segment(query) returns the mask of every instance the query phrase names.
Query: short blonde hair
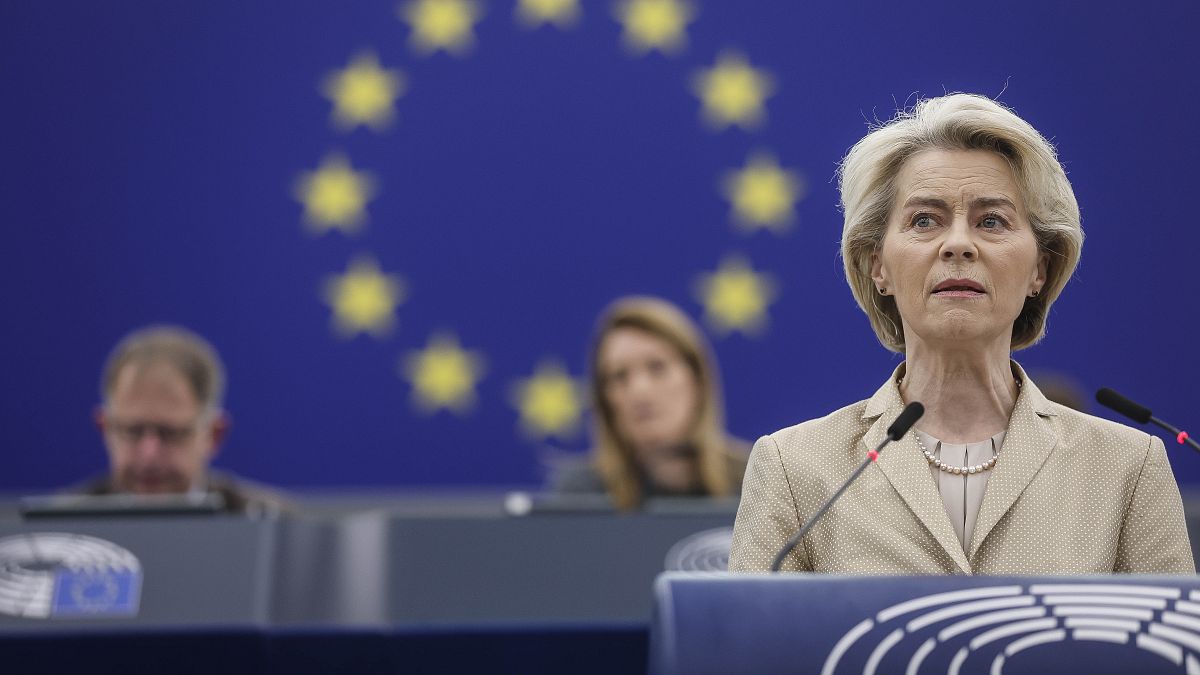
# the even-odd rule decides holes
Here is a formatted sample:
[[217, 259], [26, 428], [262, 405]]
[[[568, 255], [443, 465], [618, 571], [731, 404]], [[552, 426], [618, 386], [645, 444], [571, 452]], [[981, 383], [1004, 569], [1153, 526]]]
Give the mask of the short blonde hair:
[[924, 150], [983, 150], [997, 153], [1007, 161], [1021, 190], [1038, 247], [1048, 258], [1046, 283], [1036, 298], [1028, 298], [1014, 325], [1010, 349], [1014, 351], [1036, 344], [1045, 334], [1047, 313], [1078, 265], [1084, 237], [1076, 197], [1052, 146], [1037, 130], [1006, 107], [981, 95], [955, 94], [920, 101], [912, 109], [898, 112], [893, 120], [875, 127], [851, 148], [839, 167], [840, 187], [844, 224], [841, 246], [846, 276], [856, 301], [869, 318], [880, 342], [891, 351], [904, 352], [905, 342], [901, 320], [894, 296], [880, 296], [871, 276], [871, 255], [880, 249], [896, 197], [896, 179], [907, 159]]
[[184, 377], [202, 410], [209, 411], [221, 410], [225, 383], [224, 368], [216, 351], [209, 342], [197, 334], [179, 326], [158, 325], [140, 329], [124, 337], [112, 351], [105, 364], [101, 385], [101, 393], [106, 404], [110, 398], [120, 373], [126, 365], [133, 364], [140, 366], [162, 362], [171, 365]]
[[724, 413], [717, 367], [710, 348], [701, 331], [684, 312], [669, 302], [651, 297], [626, 297], [612, 303], [600, 317], [590, 355], [591, 397], [595, 417], [593, 431], [593, 461], [615, 505], [622, 510], [634, 509], [643, 500], [641, 475], [634, 449], [618, 432], [614, 412], [605, 395], [605, 377], [599, 360], [602, 346], [611, 333], [622, 328], [631, 328], [645, 332], [666, 341], [676, 350], [694, 375], [699, 397], [699, 409], [687, 442], [695, 449], [699, 477], [706, 493], [715, 496], [726, 496], [734, 493], [735, 480], [730, 471], [730, 440], [724, 428]]

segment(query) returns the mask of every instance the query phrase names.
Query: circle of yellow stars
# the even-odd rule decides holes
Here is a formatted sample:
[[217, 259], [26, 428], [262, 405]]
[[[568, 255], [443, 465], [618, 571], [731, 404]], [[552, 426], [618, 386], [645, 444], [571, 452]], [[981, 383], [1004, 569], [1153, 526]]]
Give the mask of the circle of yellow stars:
[[[721, 50], [710, 67], [693, 70], [688, 89], [699, 99], [699, 121], [714, 134], [735, 128], [750, 133], [767, 124], [767, 101], [777, 91], [775, 77], [737, 50]], [[717, 191], [730, 204], [729, 221], [744, 235], [763, 230], [780, 235], [796, 222], [796, 204], [805, 197], [805, 183], [799, 173], [780, 164], [769, 152], [751, 152], [742, 167], [725, 170], [716, 182]], [[344, 273], [327, 276], [319, 294], [330, 308], [333, 332], [347, 340], [363, 334], [382, 339], [397, 330], [397, 308], [408, 300], [409, 286], [398, 274], [384, 272], [374, 258], [363, 254], [350, 261]], [[363, 128], [375, 133], [385, 132], [398, 120], [397, 103], [409, 90], [409, 78], [400, 69], [384, 67], [375, 51], [360, 51], [342, 68], [328, 72], [318, 85], [319, 92], [332, 103], [331, 125], [342, 134]], [[411, 384], [413, 407], [428, 414], [443, 410], [462, 415], [470, 412], [477, 402], [476, 387], [486, 372], [484, 355], [462, 347], [457, 335], [445, 330], [429, 337], [424, 347], [404, 353], [397, 372]], [[691, 285], [706, 322], [720, 337], [736, 332], [751, 337], [763, 335], [769, 325], [769, 306], [778, 298], [779, 286], [770, 274], [756, 271], [744, 255], [723, 256], [714, 270], [698, 274]], [[360, 234], [369, 220], [368, 205], [378, 192], [374, 174], [354, 167], [343, 153], [331, 152], [313, 170], [300, 173], [292, 191], [303, 207], [302, 222], [317, 237], [335, 229], [349, 238]], [[567, 438], [578, 431], [584, 407], [583, 385], [557, 359], [544, 358], [527, 377], [511, 384], [509, 400], [519, 413], [519, 428], [531, 438]], [[408, 47], [420, 58], [442, 53], [457, 57], [468, 56], [477, 44], [475, 28], [485, 17], [485, 6], [478, 0], [401, 0], [395, 14], [409, 28]], [[621, 48], [635, 59], [654, 53], [674, 58], [688, 49], [687, 28], [700, 14], [693, 0], [616, 0], [610, 4], [612, 18], [621, 26]], [[580, 0], [517, 0], [512, 20], [529, 31], [549, 25], [564, 31], [576, 27], [584, 17]]]

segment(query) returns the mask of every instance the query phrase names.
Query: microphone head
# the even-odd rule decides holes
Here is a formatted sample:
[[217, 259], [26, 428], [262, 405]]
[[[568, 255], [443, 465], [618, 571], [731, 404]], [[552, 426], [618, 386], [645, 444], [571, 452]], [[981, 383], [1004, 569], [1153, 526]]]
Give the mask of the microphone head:
[[894, 442], [901, 439], [924, 413], [924, 406], [920, 403], [915, 401], [908, 404], [901, 413], [887, 430], [887, 435], [890, 440]]
[[1140, 424], [1145, 424], [1151, 421], [1152, 414], [1151, 410], [1132, 401], [1122, 396], [1110, 388], [1101, 388], [1096, 393], [1096, 400], [1101, 404], [1132, 419]]

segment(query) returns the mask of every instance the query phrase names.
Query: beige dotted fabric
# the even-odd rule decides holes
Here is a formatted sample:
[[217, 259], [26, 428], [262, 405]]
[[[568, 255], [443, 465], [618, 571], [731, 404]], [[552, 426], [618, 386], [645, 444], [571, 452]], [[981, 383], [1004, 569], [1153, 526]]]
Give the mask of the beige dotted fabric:
[[[929, 468], [911, 433], [884, 450], [875, 466], [869, 467], [784, 562], [784, 570], [858, 574], [984, 574], [1195, 573], [1180, 495], [1160, 438], [1049, 402], [1015, 363], [1014, 368], [1024, 382], [1005, 436], [1002, 461], [992, 471], [969, 545], [964, 548], [951, 525]], [[781, 546], [860, 463], [868, 449], [878, 444], [903, 406], [896, 381], [903, 365], [870, 399], [761, 438], [752, 450], [736, 521], [729, 568], [733, 571], [766, 571]]]

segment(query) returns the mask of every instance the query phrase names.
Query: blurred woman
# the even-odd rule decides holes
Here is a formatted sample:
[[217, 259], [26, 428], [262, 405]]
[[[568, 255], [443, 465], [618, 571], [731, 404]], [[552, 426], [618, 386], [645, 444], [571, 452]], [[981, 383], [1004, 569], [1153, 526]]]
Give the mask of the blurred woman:
[[563, 470], [553, 483], [557, 491], [571, 493], [606, 492], [620, 510], [636, 509], [646, 497], [673, 496], [729, 496], [739, 494], [749, 445], [726, 434], [718, 373], [711, 351], [699, 328], [679, 309], [666, 301], [648, 297], [629, 297], [614, 302], [601, 316], [589, 361], [593, 415], [593, 448], [589, 462]]

